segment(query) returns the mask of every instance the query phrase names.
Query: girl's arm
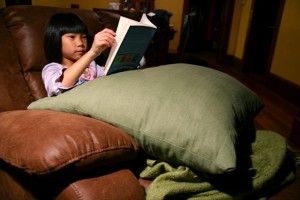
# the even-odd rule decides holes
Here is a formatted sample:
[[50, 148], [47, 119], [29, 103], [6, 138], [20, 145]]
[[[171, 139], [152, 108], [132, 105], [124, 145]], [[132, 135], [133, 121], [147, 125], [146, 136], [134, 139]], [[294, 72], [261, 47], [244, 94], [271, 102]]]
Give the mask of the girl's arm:
[[94, 36], [94, 40], [91, 49], [85, 53], [82, 57], [75, 62], [66, 70], [64, 72], [62, 80], [62, 85], [65, 87], [69, 87], [75, 84], [80, 76], [93, 60], [103, 52], [107, 47], [111, 47], [115, 42], [115, 32], [109, 29], [105, 29], [100, 32], [99, 32]]

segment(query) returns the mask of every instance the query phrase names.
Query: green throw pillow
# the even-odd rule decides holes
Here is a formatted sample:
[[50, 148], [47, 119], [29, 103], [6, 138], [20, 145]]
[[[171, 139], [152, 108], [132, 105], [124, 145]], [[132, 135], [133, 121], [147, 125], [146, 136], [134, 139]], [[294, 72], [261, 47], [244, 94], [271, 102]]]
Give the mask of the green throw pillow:
[[236, 168], [236, 148], [239, 134], [246, 134], [243, 130], [252, 124], [253, 119], [264, 105], [254, 93], [238, 81], [226, 74], [209, 68], [194, 65], [178, 63], [174, 64], [119, 73], [97, 79], [84, 84], [56, 97], [47, 97], [32, 103], [27, 109], [48, 109], [74, 113], [87, 116], [101, 120], [111, 124], [126, 132], [135, 139], [143, 151], [159, 159], [172, 163], [183, 164], [205, 173], [216, 174], [228, 173]]

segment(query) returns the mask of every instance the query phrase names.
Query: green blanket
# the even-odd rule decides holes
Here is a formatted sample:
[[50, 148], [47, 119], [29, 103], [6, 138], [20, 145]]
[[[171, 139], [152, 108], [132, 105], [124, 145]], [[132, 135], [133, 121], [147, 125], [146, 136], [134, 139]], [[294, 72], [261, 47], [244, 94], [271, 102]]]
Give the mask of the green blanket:
[[[238, 199], [254, 199], [266, 195], [270, 190], [278, 187], [284, 183], [289, 182], [294, 179], [294, 174], [291, 165], [284, 167], [288, 152], [286, 140], [278, 134], [270, 131], [257, 131], [255, 140], [249, 147], [250, 151], [245, 151], [239, 167], [239, 171], [229, 176], [217, 177], [211, 179], [206, 176], [201, 175], [185, 166], [176, 166], [162, 161], [147, 159], [147, 165], [140, 174], [141, 178], [153, 180], [146, 190], [147, 196], [147, 200], [174, 199], [199, 199], [203, 200]], [[282, 168], [287, 168], [284, 173], [280, 172]]]

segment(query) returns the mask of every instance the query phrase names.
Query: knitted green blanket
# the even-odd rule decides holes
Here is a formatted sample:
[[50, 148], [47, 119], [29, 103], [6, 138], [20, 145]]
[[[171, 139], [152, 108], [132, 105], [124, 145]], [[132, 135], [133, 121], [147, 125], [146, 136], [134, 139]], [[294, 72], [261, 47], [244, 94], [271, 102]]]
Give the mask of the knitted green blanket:
[[147, 165], [140, 174], [141, 178], [153, 180], [146, 190], [147, 200], [174, 199], [196, 199], [207, 200], [256, 199], [267, 194], [270, 190], [294, 179], [294, 174], [291, 167], [287, 167], [284, 173], [281, 172], [287, 157], [288, 150], [286, 140], [278, 134], [270, 131], [265, 131], [259, 130], [256, 134], [256, 138], [250, 147], [252, 152], [245, 156], [248, 160], [242, 160], [239, 172], [227, 177], [219, 177], [215, 179], [209, 179], [185, 166], [176, 166], [165, 162], [148, 159]]

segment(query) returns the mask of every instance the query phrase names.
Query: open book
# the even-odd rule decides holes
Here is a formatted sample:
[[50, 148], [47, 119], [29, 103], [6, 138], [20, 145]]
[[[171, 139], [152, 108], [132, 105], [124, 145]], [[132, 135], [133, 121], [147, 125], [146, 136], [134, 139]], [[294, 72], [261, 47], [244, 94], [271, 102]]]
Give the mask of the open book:
[[141, 59], [142, 59], [148, 46], [154, 35], [157, 28], [154, 24], [150, 22], [150, 21], [144, 13], [140, 21], [140, 22], [121, 16], [117, 27], [115, 41], [116, 39], [116, 44], [114, 44], [111, 50], [105, 65], [105, 74], [108, 75], [115, 73], [139, 68]]

